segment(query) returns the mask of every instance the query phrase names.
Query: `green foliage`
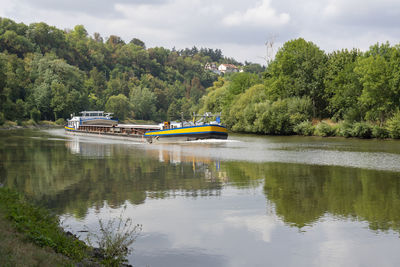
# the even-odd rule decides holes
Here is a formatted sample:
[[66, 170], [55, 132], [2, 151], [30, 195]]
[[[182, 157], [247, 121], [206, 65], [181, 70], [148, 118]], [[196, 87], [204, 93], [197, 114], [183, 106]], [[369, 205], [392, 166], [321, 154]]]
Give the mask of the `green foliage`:
[[257, 118], [254, 123], [257, 131], [258, 132], [266, 134], [284, 135], [291, 134], [293, 130], [293, 126], [291, 123], [289, 114], [285, 112], [288, 108], [286, 100], [279, 100], [273, 103], [269, 102], [260, 103], [256, 106]]
[[243, 93], [249, 88], [254, 85], [260, 82], [260, 80], [258, 76], [254, 74], [244, 72], [242, 73], [237, 73], [233, 74], [230, 78], [230, 81], [228, 89], [230, 94], [235, 95], [237, 95]]
[[314, 135], [318, 136], [327, 137], [335, 135], [335, 131], [334, 127], [333, 127], [329, 124], [327, 122], [321, 121], [321, 122], [317, 124], [315, 128]]
[[357, 50], [353, 49], [352, 51], [344, 50], [333, 52], [328, 57], [326, 72], [324, 79], [324, 83], [326, 92], [325, 98], [326, 97], [328, 101], [327, 109], [333, 119], [338, 120], [344, 119], [345, 115], [349, 116], [353, 110], [357, 109], [358, 99], [362, 92], [362, 87], [354, 70], [357, 58], [362, 54]]
[[7, 219], [11, 221], [16, 230], [22, 233], [32, 242], [42, 247], [49, 247], [53, 249], [57, 252], [65, 255], [75, 260], [82, 260], [83, 257], [87, 255], [87, 247], [83, 242], [68, 236], [60, 229], [58, 218], [52, 215], [46, 210], [33, 205], [18, 194], [6, 188], [0, 188], [0, 209], [5, 214]]
[[323, 81], [325, 70], [325, 63], [327, 58], [324, 52], [311, 42], [306, 42], [304, 39], [300, 38], [285, 43], [281, 49], [277, 52], [275, 59], [268, 67], [267, 72], [269, 77], [271, 77], [271, 83], [270, 94], [272, 98], [285, 98], [295, 96], [301, 97], [306, 96], [310, 96], [313, 106], [313, 115], [318, 116], [322, 115], [325, 107], [324, 92], [324, 86]]
[[337, 135], [339, 136], [348, 138], [353, 136], [353, 125], [348, 121], [342, 121], [338, 124], [337, 131]]
[[378, 55], [375, 57], [371, 57], [363, 58], [359, 60], [355, 71], [360, 77], [360, 81], [363, 86], [363, 90], [359, 99], [361, 105], [363, 105], [367, 110], [365, 118], [368, 120], [379, 120], [383, 124], [387, 115], [392, 111], [395, 106], [395, 95], [389, 85], [389, 67], [388, 62], [385, 61], [384, 57]]
[[3, 113], [1, 111], [0, 114], [0, 125], [3, 125], [5, 122], [5, 117]]
[[357, 122], [353, 124], [352, 135], [353, 137], [366, 138], [371, 138], [372, 136], [372, 126], [369, 124], [365, 122]]
[[37, 123], [40, 119], [41, 115], [39, 110], [35, 108], [33, 108], [30, 112], [30, 118]]
[[58, 125], [65, 125], [66, 123], [65, 119], [61, 118], [58, 119], [54, 122]]
[[293, 132], [299, 135], [309, 136], [313, 135], [315, 129], [314, 128], [314, 127], [310, 121], [304, 121], [294, 126]]
[[[174, 106], [179, 108], [177, 113], [188, 112], [187, 105], [195, 106], [206, 92], [205, 88], [209, 87], [217, 80], [218, 75], [204, 69], [204, 64], [211, 62], [240, 64], [232, 59], [224, 57], [220, 49], [195, 48], [176, 51], [158, 47], [146, 49], [145, 43], [135, 37], [128, 43], [113, 34], [104, 40], [97, 32], [91, 38], [83, 25], [76, 25], [73, 30], [65, 31], [44, 23], [18, 24], [8, 19], [0, 18], [0, 110], [8, 120], [20, 120], [17, 115], [25, 119], [30, 118], [32, 109], [38, 109], [42, 120], [55, 120], [61, 118], [67, 119], [71, 113], [76, 113], [82, 110], [104, 110], [110, 97], [123, 94], [133, 102], [134, 112], [124, 116], [133, 116], [137, 119], [152, 119], [159, 120], [166, 119], [168, 110], [174, 111]], [[26, 112], [23, 114], [15, 111], [21, 108], [21, 103], [16, 103], [19, 98], [23, 101]], [[135, 88], [144, 88], [139, 94], [132, 94]], [[260, 65], [254, 64], [251, 68], [256, 69]], [[145, 103], [139, 103], [142, 99]]]
[[246, 61], [245, 64], [245, 66], [243, 66], [243, 71], [246, 72], [257, 74], [260, 74], [265, 71], [265, 67], [262, 66], [258, 64], [256, 64], [249, 62]]
[[303, 121], [311, 119], [312, 107], [311, 101], [308, 97], [303, 98], [295, 97], [285, 99], [272, 102], [267, 99], [265, 86], [260, 84], [252, 87], [236, 98], [229, 110], [229, 116], [224, 122], [235, 131], [249, 132], [271, 134], [293, 134], [293, 127]]
[[257, 104], [266, 100], [265, 89], [263, 85], [259, 84], [250, 88], [244, 93], [239, 96], [232, 104], [229, 111], [229, 115], [225, 122], [229, 126], [235, 131], [245, 132], [243, 131], [252, 132], [257, 132], [254, 123], [258, 115], [256, 109]]
[[156, 97], [154, 93], [150, 91], [147, 87], [141, 88], [143, 87], [136, 87], [131, 90], [130, 95], [130, 102], [132, 106], [132, 109], [134, 113], [136, 118], [143, 120], [149, 120], [153, 119], [153, 117], [156, 111]]
[[392, 118], [389, 119], [387, 123], [387, 128], [389, 132], [390, 137], [392, 138], [399, 139], [400, 137], [400, 111], [397, 111]]
[[77, 113], [83, 109], [87, 100], [85, 92], [82, 92], [83, 82], [83, 73], [77, 68], [68, 64], [64, 61], [56, 58], [50, 55], [43, 56], [37, 55], [32, 62], [31, 66], [33, 75], [35, 76], [35, 81], [31, 97], [34, 106], [40, 111], [42, 119], [48, 119], [67, 118], [72, 113]]
[[121, 120], [124, 120], [130, 111], [131, 110], [130, 105], [128, 98], [124, 95], [120, 94], [116, 96], [111, 96], [108, 100], [105, 106], [107, 112], [110, 112], [114, 114], [114, 116]]
[[98, 246], [101, 251], [102, 251], [104, 259], [102, 262], [105, 266], [122, 266], [120, 265], [127, 262], [126, 258], [133, 250], [131, 246], [135, 241], [142, 229], [142, 225], [134, 224], [132, 218], [124, 218], [124, 214], [122, 211], [119, 217], [115, 217], [109, 220], [105, 223], [102, 219], [99, 219], [99, 233], [95, 233], [88, 229], [89, 233], [86, 240], [90, 246]]
[[372, 129], [372, 137], [375, 138], [382, 139], [389, 138], [389, 132], [385, 127], [381, 127], [377, 125], [374, 125]]

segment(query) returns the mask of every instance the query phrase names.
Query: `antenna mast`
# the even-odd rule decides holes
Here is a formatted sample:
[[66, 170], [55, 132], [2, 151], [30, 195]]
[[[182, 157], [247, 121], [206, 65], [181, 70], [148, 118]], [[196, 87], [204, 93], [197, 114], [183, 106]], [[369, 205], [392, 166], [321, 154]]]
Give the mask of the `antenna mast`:
[[270, 36], [266, 42], [265, 41], [266, 51], [266, 56], [265, 58], [267, 67], [273, 60], [274, 58], [274, 46], [275, 40], [277, 36], [275, 33], [274, 35], [270, 35]]

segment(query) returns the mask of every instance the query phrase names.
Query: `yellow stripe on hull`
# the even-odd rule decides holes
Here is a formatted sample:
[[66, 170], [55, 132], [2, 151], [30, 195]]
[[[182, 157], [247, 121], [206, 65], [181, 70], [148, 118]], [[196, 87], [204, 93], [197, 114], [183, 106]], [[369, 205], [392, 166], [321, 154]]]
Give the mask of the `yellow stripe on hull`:
[[75, 130], [75, 128], [69, 127], [67, 126], [63, 127], [67, 130]]
[[147, 132], [146, 131], [145, 136], [158, 136], [169, 135], [190, 134], [201, 133], [214, 132], [227, 133], [227, 129], [223, 127], [219, 126], [215, 126], [209, 125], [207, 126], [200, 126], [183, 128], [179, 128], [167, 130], [155, 131]]

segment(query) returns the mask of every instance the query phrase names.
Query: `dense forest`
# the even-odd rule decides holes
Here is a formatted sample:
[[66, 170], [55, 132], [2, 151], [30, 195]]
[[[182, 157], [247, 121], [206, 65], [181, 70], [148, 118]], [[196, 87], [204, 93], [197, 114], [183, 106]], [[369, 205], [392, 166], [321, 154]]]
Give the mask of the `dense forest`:
[[[193, 112], [222, 112], [224, 122], [230, 130], [241, 132], [286, 135], [290, 134], [355, 137], [400, 138], [400, 45], [392, 46], [388, 43], [372, 45], [368, 51], [362, 52], [358, 49], [337, 51], [326, 53], [313, 43], [300, 38], [286, 42], [266, 68], [247, 62], [242, 64], [231, 58], [224, 57], [220, 49], [198, 48], [171, 50], [160, 47], [146, 48], [145, 43], [134, 37], [128, 44], [118, 36], [112, 35], [104, 39], [97, 33], [90, 37], [82, 24], [71, 30], [61, 30], [43, 23], [34, 23], [27, 25], [0, 17], [0, 125], [6, 120], [20, 122], [26, 120], [63, 120], [82, 110], [105, 110], [113, 113], [120, 119], [152, 120], [157, 121], [179, 119], [182, 113], [187, 120]], [[223, 75], [218, 75], [203, 68], [207, 62], [230, 63], [242, 67], [245, 72]]]
[[[62, 30], [44, 23], [33, 23], [29, 25], [18, 23], [6, 18], [0, 18], [0, 121], [49, 120], [66, 119], [72, 114], [84, 110], [106, 110], [113, 113], [120, 119], [131, 118], [157, 121], [180, 118], [182, 111], [187, 118], [194, 111], [199, 100], [205, 93], [205, 88], [210, 87], [217, 78], [217, 74], [204, 70], [204, 65], [208, 62], [240, 64], [233, 59], [224, 57], [220, 49], [198, 48], [179, 50], [170, 50], [160, 47], [146, 48], [145, 43], [134, 37], [129, 43], [125, 43], [120, 37], [112, 35], [105, 39], [97, 33], [90, 37], [83, 25], [76, 25], [73, 30]], [[253, 65], [247, 63], [249, 70]]]
[[315, 45], [300, 38], [286, 42], [278, 51], [275, 58], [268, 66], [262, 76], [245, 72], [226, 77], [220, 77], [207, 91], [207, 95], [202, 98], [201, 111], [221, 112], [228, 127], [234, 131], [267, 134], [287, 135], [291, 134], [372, 138], [400, 138], [400, 45], [392, 46], [388, 43], [372, 45], [366, 53], [356, 49], [335, 51], [327, 54]]

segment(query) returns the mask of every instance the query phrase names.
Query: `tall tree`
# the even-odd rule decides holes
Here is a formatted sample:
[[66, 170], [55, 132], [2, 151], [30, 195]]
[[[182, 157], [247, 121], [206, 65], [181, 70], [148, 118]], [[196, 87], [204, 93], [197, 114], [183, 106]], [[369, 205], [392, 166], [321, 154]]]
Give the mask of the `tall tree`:
[[270, 93], [275, 99], [296, 96], [302, 97], [307, 95], [311, 98], [313, 105], [313, 110], [314, 116], [323, 116], [326, 103], [324, 99], [324, 85], [323, 81], [326, 61], [327, 57], [324, 52], [311, 42], [308, 42], [301, 38], [284, 43], [286, 44], [277, 52], [275, 59], [269, 66], [267, 71], [274, 81], [271, 84]]
[[358, 76], [354, 71], [357, 59], [361, 54], [358, 50], [354, 49], [350, 51], [346, 50], [336, 51], [328, 55], [328, 60], [324, 82], [326, 93], [326, 98], [328, 102], [327, 111], [334, 119], [339, 120], [343, 119], [358, 120], [362, 117], [362, 111], [358, 104], [358, 98], [362, 92], [362, 86], [359, 81]]

